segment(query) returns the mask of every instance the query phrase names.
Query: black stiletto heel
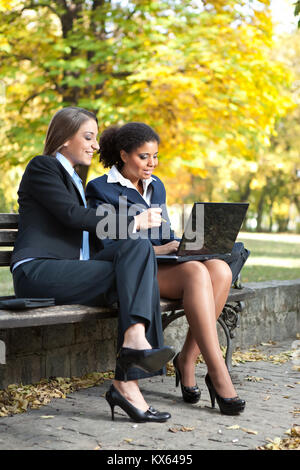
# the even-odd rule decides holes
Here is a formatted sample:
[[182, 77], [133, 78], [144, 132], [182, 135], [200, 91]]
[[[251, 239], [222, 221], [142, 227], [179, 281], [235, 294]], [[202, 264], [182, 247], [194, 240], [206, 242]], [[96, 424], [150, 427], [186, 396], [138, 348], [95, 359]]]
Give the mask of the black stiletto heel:
[[118, 406], [124, 410], [128, 415], [132, 419], [136, 422], [165, 422], [171, 417], [170, 413], [164, 412], [160, 412], [156, 410], [150, 406], [148, 410], [144, 412], [140, 410], [135, 407], [121, 395], [115, 387], [112, 384], [110, 388], [106, 393], [105, 397], [110, 406], [111, 412], [112, 420], [114, 420], [114, 407]]
[[109, 392], [107, 392], [106, 395], [106, 399], [108, 402], [110, 406], [111, 410], [111, 415], [113, 421], [114, 419], [114, 407], [115, 405], [112, 400], [109, 394]]
[[180, 382], [183, 399], [185, 402], [190, 403], [197, 403], [200, 399], [201, 395], [201, 391], [196, 383], [196, 386], [191, 387], [187, 387], [182, 384], [181, 374], [177, 365], [177, 361], [178, 359], [179, 353], [174, 357], [173, 361], [173, 365], [175, 370], [175, 383], [177, 388]]
[[240, 399], [238, 396], [231, 398], [224, 398], [218, 395], [214, 387], [209, 375], [207, 374], [205, 378], [205, 381], [209, 391], [211, 402], [212, 409], [215, 407], [215, 400], [217, 400], [221, 413], [228, 415], [236, 415], [244, 410], [246, 404], [245, 400]]
[[127, 381], [127, 372], [129, 368], [133, 367], [137, 367], [147, 372], [155, 372], [161, 369], [167, 362], [171, 360], [175, 353], [174, 349], [167, 346], [165, 346], [159, 349], [149, 349], [139, 350], [123, 347], [122, 346], [117, 356], [117, 360], [116, 365], [120, 367], [124, 374], [124, 381]]
[[213, 390], [210, 390], [212, 389], [208, 387], [208, 389], [211, 401], [211, 407], [214, 408], [215, 408], [215, 394]]

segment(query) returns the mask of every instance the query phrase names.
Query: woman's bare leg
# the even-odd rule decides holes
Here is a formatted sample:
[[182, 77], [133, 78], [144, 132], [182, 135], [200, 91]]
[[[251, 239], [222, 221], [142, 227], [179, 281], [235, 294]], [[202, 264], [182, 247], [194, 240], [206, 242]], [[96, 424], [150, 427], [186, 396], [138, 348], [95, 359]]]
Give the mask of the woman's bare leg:
[[[217, 310], [219, 311], [222, 307], [221, 303], [226, 301], [228, 292], [218, 296], [215, 302], [214, 293], [217, 289], [216, 281], [218, 276], [215, 275], [214, 282], [214, 287], [211, 277], [211, 271], [214, 271], [212, 263], [207, 266], [202, 263], [193, 261], [175, 266], [163, 266], [159, 268], [158, 277], [161, 295], [170, 298], [183, 298], [185, 312], [190, 328], [184, 347], [184, 353], [181, 358], [184, 365], [184, 371], [192, 370], [192, 363], [195, 359], [201, 350], [204, 359], [208, 368], [208, 372], [219, 395], [225, 397], [233, 397], [235, 394], [234, 388], [220, 349], [217, 332], [216, 321]], [[195, 385], [195, 379], [192, 380], [193, 373], [186, 372], [183, 381], [185, 386], [191, 386]], [[229, 290], [231, 283], [230, 271], [227, 267], [223, 270], [228, 274], [225, 276], [228, 290]], [[196, 350], [195, 341], [198, 348]], [[184, 362], [182, 358], [189, 362]]]
[[[209, 272], [212, 284], [215, 307], [216, 321], [221, 313], [227, 299], [231, 284], [232, 277], [231, 275], [231, 271], [227, 264], [220, 260], [210, 260], [202, 264], [206, 266]], [[181, 372], [182, 380], [183, 384], [188, 387], [195, 386], [195, 364], [200, 352], [198, 345], [189, 328], [187, 334], [184, 344], [177, 360], [177, 364]]]
[[205, 265], [209, 272], [212, 284], [215, 304], [216, 314], [216, 320], [218, 319], [222, 311], [227, 299], [230, 289], [232, 282], [232, 273], [227, 263], [221, 260], [215, 259], [214, 260], [210, 260], [203, 263]]

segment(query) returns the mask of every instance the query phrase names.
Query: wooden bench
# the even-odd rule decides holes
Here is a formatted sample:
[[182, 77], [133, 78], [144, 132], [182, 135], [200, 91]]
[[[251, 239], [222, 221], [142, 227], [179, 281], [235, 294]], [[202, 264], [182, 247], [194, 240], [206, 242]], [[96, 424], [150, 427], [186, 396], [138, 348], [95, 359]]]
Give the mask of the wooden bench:
[[[65, 305], [61, 306], [52, 306], [44, 308], [37, 308], [22, 310], [0, 310], [0, 330], [51, 325], [55, 325], [81, 322], [95, 319], [99, 320], [108, 318], [117, 317], [118, 313], [117, 308], [93, 307], [81, 305]], [[225, 360], [229, 370], [231, 370], [231, 366], [233, 347], [234, 329], [238, 326], [239, 318], [239, 314], [244, 307], [244, 300], [250, 297], [254, 296], [254, 291], [248, 288], [242, 287], [240, 288], [231, 288], [226, 304], [218, 321], [224, 331], [227, 343]], [[4, 247], [0, 253], [0, 266], [9, 266], [11, 256], [12, 248], [17, 235], [18, 223], [18, 214], [12, 214], [0, 213], [0, 246]], [[161, 307], [163, 330], [172, 322], [185, 314], [181, 300], [172, 300], [161, 298]], [[0, 341], [0, 363], [5, 364], [5, 345], [3, 341]], [[0, 297], [0, 300], [6, 298], [13, 298], [13, 296], [8, 297]]]

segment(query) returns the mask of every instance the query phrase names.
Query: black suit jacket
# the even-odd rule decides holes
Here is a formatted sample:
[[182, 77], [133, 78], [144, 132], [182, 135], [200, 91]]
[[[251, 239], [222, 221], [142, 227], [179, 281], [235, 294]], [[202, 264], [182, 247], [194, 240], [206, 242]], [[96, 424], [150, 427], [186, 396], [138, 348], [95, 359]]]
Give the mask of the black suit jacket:
[[[18, 192], [19, 212], [19, 229], [12, 256], [11, 265], [23, 259], [32, 258], [79, 259], [83, 230], [90, 232], [90, 242], [91, 256], [97, 250], [103, 248], [103, 244], [96, 236], [96, 226], [102, 220], [103, 216], [97, 216], [95, 208], [85, 208], [80, 194], [72, 178], [56, 158], [48, 156], [37, 156], [32, 159], [27, 166], [21, 181]], [[129, 224], [133, 217], [124, 218], [123, 223]]]

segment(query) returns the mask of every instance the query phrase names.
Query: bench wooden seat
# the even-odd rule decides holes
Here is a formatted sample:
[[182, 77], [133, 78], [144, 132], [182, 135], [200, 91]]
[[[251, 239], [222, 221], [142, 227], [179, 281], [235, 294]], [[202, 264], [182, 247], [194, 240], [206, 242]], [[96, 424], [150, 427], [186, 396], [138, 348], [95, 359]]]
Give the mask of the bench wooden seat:
[[[103, 307], [93, 307], [81, 305], [63, 305], [29, 309], [23, 310], [0, 310], [0, 330], [17, 328], [74, 323], [96, 319], [98, 320], [117, 317], [118, 313], [117, 304], [111, 308]], [[251, 289], [243, 287], [241, 288], [231, 288], [226, 304], [218, 321], [225, 333], [227, 343], [226, 354], [226, 363], [229, 370], [231, 370], [231, 360], [233, 349], [232, 339], [234, 336], [234, 330], [238, 325], [239, 314], [242, 310], [244, 306], [244, 300], [255, 295], [255, 292]], [[9, 266], [12, 248], [17, 234], [18, 218], [18, 214], [0, 214], [0, 246], [5, 247], [10, 247], [9, 250], [0, 251], [0, 266]], [[184, 315], [182, 300], [172, 300], [161, 298], [160, 302], [162, 315], [162, 322], [164, 330], [171, 322]]]
[[[103, 319], [117, 317], [118, 313], [117, 304], [113, 308], [101, 307], [93, 307], [81, 305], [60, 305], [40, 308], [35, 308], [23, 310], [0, 310], [0, 329], [38, 326], [56, 324], [73, 323], [95, 319]], [[172, 300], [161, 298], [161, 306], [163, 327], [164, 329], [174, 320], [184, 315], [182, 300]], [[232, 288], [226, 303], [235, 302], [240, 302], [250, 296], [254, 295], [254, 291], [250, 289], [244, 288], [239, 290]]]

